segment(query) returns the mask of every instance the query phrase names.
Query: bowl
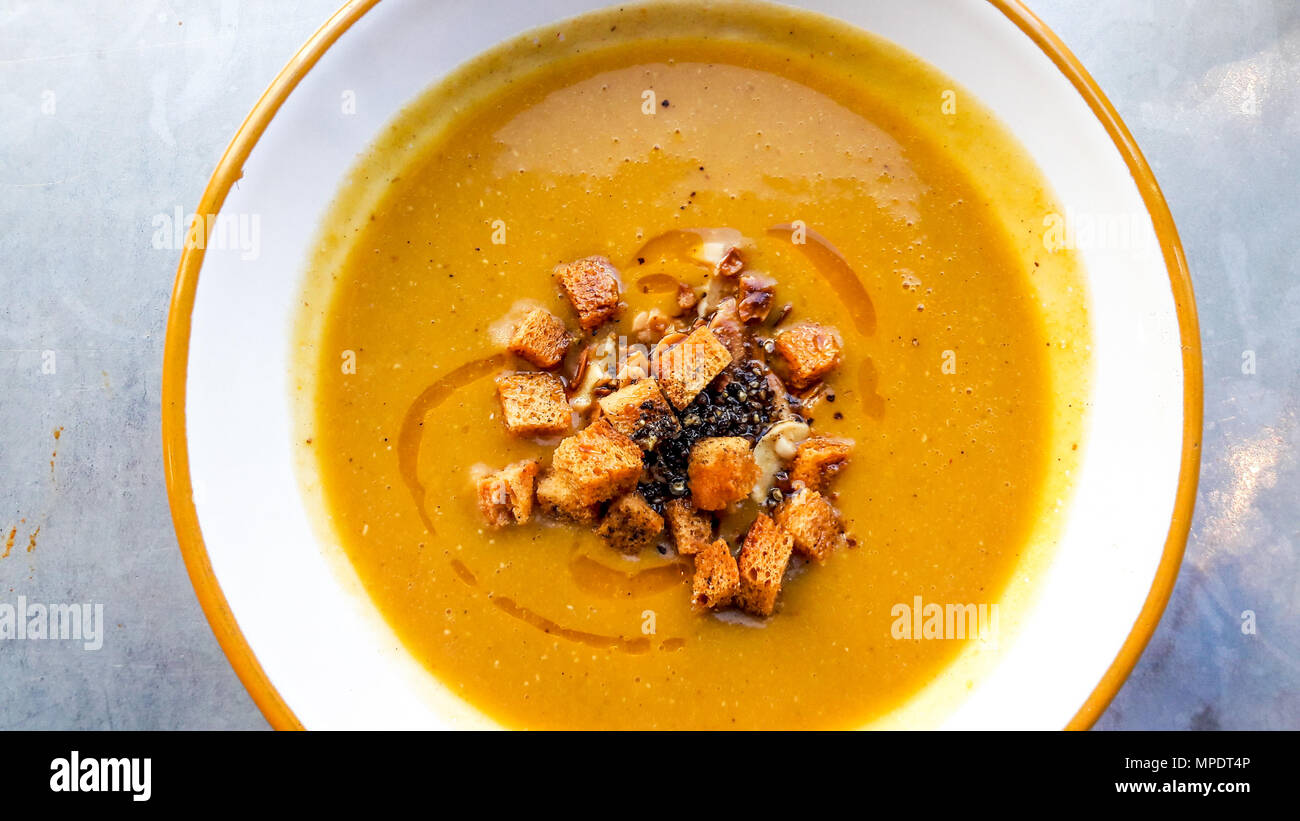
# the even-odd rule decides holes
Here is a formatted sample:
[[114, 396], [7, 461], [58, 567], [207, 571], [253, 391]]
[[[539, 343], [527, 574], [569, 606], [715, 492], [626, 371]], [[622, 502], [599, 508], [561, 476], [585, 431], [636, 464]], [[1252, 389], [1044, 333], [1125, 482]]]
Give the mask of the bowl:
[[[305, 498], [314, 490], [293, 449], [292, 344], [302, 273], [328, 205], [358, 156], [402, 107], [461, 63], [512, 35], [605, 5], [601, 0], [502, 1], [509, 13], [485, 14], [481, 3], [356, 0], [342, 8], [301, 48], [258, 102], [227, 148], [195, 212], [206, 217], [206, 241], [185, 243], [170, 310], [163, 377], [163, 433], [168, 489], [178, 538], [195, 590], [224, 651], [268, 720], [277, 728], [435, 728], [484, 726], [488, 719], [444, 687], [406, 652], [322, 530]], [[918, 0], [905, 4], [802, 0], [789, 4], [836, 18], [898, 44], [962, 84], [1018, 138], [1062, 203], [1058, 237], [1073, 243], [1087, 271], [1093, 369], [1082, 452], [1053, 557], [1033, 578], [1034, 597], [1019, 626], [979, 674], [926, 688], [884, 726], [963, 728], [1087, 728], [1127, 677], [1159, 620], [1179, 569], [1195, 496], [1201, 429], [1201, 362], [1194, 300], [1176, 229], [1154, 178], [1127, 128], [1078, 60], [1025, 7], [1009, 0]]]

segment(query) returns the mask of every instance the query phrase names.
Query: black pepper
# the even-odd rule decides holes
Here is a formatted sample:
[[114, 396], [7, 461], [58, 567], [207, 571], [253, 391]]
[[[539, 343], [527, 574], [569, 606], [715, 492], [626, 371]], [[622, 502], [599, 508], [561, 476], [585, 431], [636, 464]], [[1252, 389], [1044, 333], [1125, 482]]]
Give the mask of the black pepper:
[[740, 437], [755, 443], [775, 419], [777, 403], [767, 380], [769, 370], [762, 362], [751, 360], [731, 366], [696, 398], [681, 418], [682, 429], [667, 431], [660, 435], [654, 448], [645, 454], [645, 471], [639, 490], [650, 505], [660, 512], [669, 499], [683, 497], [689, 493], [688, 469], [691, 450], [699, 440], [716, 437]]

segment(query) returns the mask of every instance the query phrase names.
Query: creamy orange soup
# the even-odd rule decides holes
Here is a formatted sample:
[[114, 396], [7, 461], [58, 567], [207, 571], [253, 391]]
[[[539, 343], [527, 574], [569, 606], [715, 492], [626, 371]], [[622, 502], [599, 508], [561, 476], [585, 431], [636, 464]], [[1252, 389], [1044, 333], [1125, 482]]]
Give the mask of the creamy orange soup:
[[[403, 113], [360, 163], [326, 223], [303, 303], [303, 446], [311, 452], [326, 519], [370, 596], [411, 653], [452, 692], [507, 727], [725, 728], [859, 726], [884, 716], [942, 677], [967, 642], [895, 638], [896, 604], [1002, 603], [1002, 629], [1016, 619], [1009, 582], [1050, 539], [1051, 511], [1077, 442], [1083, 354], [1052, 335], [1066, 326], [1082, 338], [1082, 289], [1070, 260], [1035, 243], [1051, 197], [1012, 139], [956, 84], [888, 44], [817, 17], [756, 6], [718, 10], [690, 5], [600, 14], [511, 42], [469, 65]], [[752, 243], [747, 262], [777, 280], [777, 304], [793, 303], [800, 318], [836, 326], [844, 340], [844, 363], [828, 382], [837, 399], [814, 410], [816, 431], [855, 440], [854, 458], [837, 481], [835, 501], [856, 546], [788, 574], [777, 614], [765, 620], [692, 611], [689, 561], [668, 549], [626, 559], [585, 528], [536, 520], [515, 528], [488, 531], [476, 507], [471, 468], [549, 456], [550, 447], [506, 434], [492, 378], [510, 364], [497, 325], [519, 300], [531, 298], [577, 327], [550, 273], [557, 263], [599, 253], [614, 261], [626, 286], [622, 333], [635, 315], [672, 297], [640, 285], [661, 272], [701, 287], [707, 272], [689, 258], [693, 229], [732, 228]], [[790, 226], [808, 226], [809, 242], [794, 244]]]

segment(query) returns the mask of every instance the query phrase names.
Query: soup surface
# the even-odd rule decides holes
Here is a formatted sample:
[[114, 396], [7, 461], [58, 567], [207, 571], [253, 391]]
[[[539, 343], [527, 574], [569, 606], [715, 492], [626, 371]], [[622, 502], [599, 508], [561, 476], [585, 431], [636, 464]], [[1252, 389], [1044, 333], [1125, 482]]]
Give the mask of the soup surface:
[[[303, 446], [311, 455], [331, 533], [404, 646], [452, 692], [507, 726], [709, 728], [858, 726], [880, 718], [938, 679], [970, 642], [895, 638], [898, 604], [1001, 604], [1002, 630], [1015, 622], [1012, 578], [1031, 573], [1026, 558], [1050, 544], [1053, 505], [1077, 439], [1083, 354], [1054, 331], [1083, 338], [1082, 288], [1066, 254], [1048, 254], [1036, 240], [1052, 199], [1011, 138], [956, 84], [883, 42], [816, 17], [764, 7], [649, 7], [587, 17], [506, 45], [466, 67], [403, 113], [360, 162], [323, 228], [321, 250], [308, 275], [302, 331]], [[682, 251], [695, 229], [738, 231], [750, 243], [747, 262], [777, 280], [777, 304], [792, 303], [800, 318], [835, 326], [844, 339], [844, 362], [827, 384], [836, 399], [815, 408], [815, 430], [857, 442], [852, 461], [837, 480], [835, 501], [857, 546], [834, 553], [823, 567], [792, 570], [772, 618], [695, 613], [689, 600], [689, 561], [668, 550], [621, 557], [589, 530], [536, 520], [516, 528], [488, 531], [476, 507], [472, 468], [548, 456], [550, 447], [506, 435], [492, 378], [510, 363], [497, 326], [521, 299], [533, 300], [577, 327], [551, 275], [557, 263], [600, 253], [620, 268], [628, 304], [619, 329], [630, 336], [630, 318], [667, 298], [637, 284], [661, 272], [702, 287], [706, 272]], [[807, 226], [808, 243], [792, 243], [791, 226]]]

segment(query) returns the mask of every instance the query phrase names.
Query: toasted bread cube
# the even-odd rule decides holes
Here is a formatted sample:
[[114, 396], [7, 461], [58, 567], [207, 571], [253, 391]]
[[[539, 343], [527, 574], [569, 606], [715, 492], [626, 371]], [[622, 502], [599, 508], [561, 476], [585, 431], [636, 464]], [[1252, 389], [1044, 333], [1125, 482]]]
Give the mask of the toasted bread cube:
[[742, 609], [753, 615], [766, 616], [773, 612], [787, 566], [793, 551], [793, 538], [765, 515], [759, 514], [748, 531], [738, 559], [740, 584], [736, 602]]
[[841, 357], [841, 341], [835, 329], [811, 323], [805, 323], [779, 333], [774, 340], [775, 352], [780, 355], [786, 367], [787, 381], [797, 389], [805, 388], [824, 377], [839, 365]]
[[508, 344], [508, 349], [526, 360], [536, 367], [546, 369], [552, 369], [561, 362], [571, 343], [572, 337], [562, 321], [545, 309], [537, 308], [528, 313], [516, 328]]
[[672, 499], [665, 505], [664, 515], [676, 546], [677, 552], [681, 555], [694, 555], [708, 546], [712, 537], [713, 525], [711, 517], [698, 511], [688, 499]]
[[676, 434], [680, 429], [680, 423], [653, 376], [629, 385], [599, 400], [602, 411], [615, 429], [634, 440], [646, 451], [653, 450], [659, 442]]
[[646, 548], [653, 548], [664, 528], [664, 520], [646, 501], [639, 493], [633, 492], [619, 497], [611, 503], [597, 531], [613, 548], [625, 554], [634, 555]]
[[731, 363], [732, 355], [725, 345], [707, 327], [700, 327], [675, 346], [659, 354], [653, 364], [660, 387], [673, 406], [679, 409], [685, 409], [705, 387]]
[[582, 501], [582, 494], [567, 474], [550, 470], [542, 474], [536, 485], [536, 501], [542, 513], [555, 518], [588, 525], [595, 524], [599, 517], [600, 509], [599, 504], [587, 504]]
[[509, 496], [509, 489], [504, 480], [494, 474], [477, 480], [476, 487], [478, 508], [490, 528], [500, 529], [515, 523]]
[[601, 418], [581, 431], [561, 441], [554, 452], [552, 460], [552, 469], [564, 475], [577, 493], [578, 504], [585, 506], [602, 502], [631, 491], [636, 486], [642, 471], [642, 452], [635, 442], [615, 429], [607, 419]]
[[540, 474], [535, 487], [535, 500], [542, 513], [563, 518], [574, 518], [569, 511], [580, 511], [582, 506], [576, 503], [576, 491], [563, 475], [547, 468]]
[[554, 274], [579, 317], [579, 323], [584, 330], [593, 330], [614, 316], [619, 311], [620, 287], [618, 272], [607, 258], [599, 256], [592, 256], [557, 266]]
[[535, 481], [539, 470], [539, 463], [534, 460], [522, 460], [494, 473], [478, 478], [476, 485], [479, 508], [490, 527], [500, 528], [513, 524], [521, 524], [528, 521], [533, 509]]
[[510, 433], [520, 436], [554, 436], [568, 431], [572, 423], [572, 412], [565, 395], [563, 384], [558, 377], [548, 373], [513, 373], [498, 377], [497, 384], [506, 426]]
[[846, 540], [836, 511], [827, 499], [815, 490], [804, 489], [787, 498], [778, 508], [775, 514], [775, 522], [792, 537], [795, 551], [805, 557], [822, 563], [834, 549], [845, 546]]
[[694, 504], [700, 510], [718, 511], [749, 495], [758, 479], [759, 471], [748, 441], [741, 437], [715, 437], [701, 440], [695, 444], [691, 452], [688, 468], [689, 483]]
[[825, 491], [830, 482], [847, 463], [852, 451], [853, 440], [824, 437], [814, 437], [803, 441], [797, 448], [789, 472], [791, 484], [801, 484], [805, 487], [820, 492]]
[[692, 602], [697, 607], [715, 609], [725, 607], [733, 601], [740, 587], [740, 577], [737, 561], [732, 555], [725, 540], [718, 540], [704, 546], [694, 557], [693, 591]]

